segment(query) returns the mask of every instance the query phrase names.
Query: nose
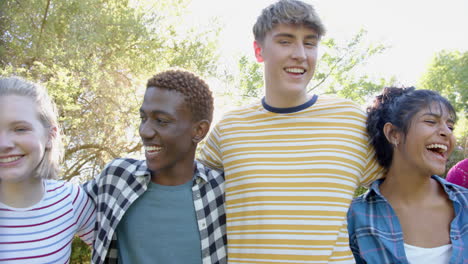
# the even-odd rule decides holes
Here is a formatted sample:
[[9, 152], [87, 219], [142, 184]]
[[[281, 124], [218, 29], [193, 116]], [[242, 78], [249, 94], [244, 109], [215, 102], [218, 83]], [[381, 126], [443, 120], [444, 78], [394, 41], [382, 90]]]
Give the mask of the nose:
[[303, 44], [299, 44], [295, 45], [292, 55], [292, 58], [298, 60], [302, 61], [306, 59], [306, 52], [305, 48]]
[[14, 144], [12, 138], [8, 134], [4, 132], [0, 132], [0, 152], [3, 152], [14, 147]]
[[447, 124], [442, 124], [440, 128], [439, 134], [442, 136], [446, 137], [447, 136], [452, 134], [453, 132]]
[[154, 129], [148, 121], [144, 122], [142, 122], [139, 129], [140, 137], [143, 139], [150, 139], [154, 137], [156, 133], [155, 129]]

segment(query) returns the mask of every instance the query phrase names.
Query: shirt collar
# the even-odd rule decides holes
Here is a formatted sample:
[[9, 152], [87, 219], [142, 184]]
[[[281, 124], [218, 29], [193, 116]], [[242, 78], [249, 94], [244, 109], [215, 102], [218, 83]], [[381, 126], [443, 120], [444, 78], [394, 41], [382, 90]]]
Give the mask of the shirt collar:
[[457, 195], [457, 189], [461, 188], [455, 184], [451, 183], [440, 177], [436, 175], [433, 175], [432, 178], [439, 182], [442, 186], [445, 192], [448, 196], [450, 200], [455, 202], [459, 202], [459, 198]]
[[[193, 178], [194, 184], [203, 184], [207, 182], [208, 182], [208, 177], [206, 174], [206, 169], [204, 165], [196, 160], [194, 162], [194, 174]], [[152, 178], [151, 177], [151, 172], [147, 166], [146, 161], [143, 164], [137, 168], [134, 173], [135, 176], [146, 177]]]
[[206, 174], [206, 169], [204, 165], [196, 160], [194, 162], [195, 171], [194, 169], [194, 178], [193, 178], [196, 183], [200, 183], [204, 184], [204, 183], [208, 182], [208, 177]]
[[151, 172], [148, 167], [145, 159], [144, 162], [142, 162], [140, 166], [139, 165], [133, 173], [136, 177], [147, 177], [151, 178]]
[[378, 197], [383, 197], [380, 192], [379, 185], [385, 180], [383, 179], [378, 179], [372, 183], [369, 189], [363, 196], [363, 197], [367, 202], [375, 196]]
[[[433, 175], [430, 177], [440, 183], [444, 190], [452, 201], [458, 201], [458, 199], [455, 193], [455, 189], [454, 184], [448, 182], [444, 179], [436, 175]], [[374, 181], [371, 185], [368, 191], [364, 194], [363, 193], [363, 198], [367, 201], [368, 201], [374, 197], [384, 198], [383, 197], [379, 189], [380, 183], [381, 185], [384, 180], [385, 179], [381, 179]]]

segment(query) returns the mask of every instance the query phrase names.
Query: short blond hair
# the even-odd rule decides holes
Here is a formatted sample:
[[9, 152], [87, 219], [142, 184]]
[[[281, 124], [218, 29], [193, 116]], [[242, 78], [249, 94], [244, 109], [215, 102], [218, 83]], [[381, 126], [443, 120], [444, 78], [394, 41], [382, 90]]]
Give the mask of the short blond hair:
[[57, 112], [55, 104], [48, 94], [45, 88], [37, 84], [30, 82], [19, 77], [10, 77], [6, 78], [0, 77], [0, 96], [24, 96], [29, 98], [36, 102], [39, 118], [45, 129], [56, 127], [57, 130], [54, 136], [50, 136], [51, 144], [50, 148], [46, 149], [44, 156], [37, 168], [34, 176], [46, 179], [52, 179], [57, 178], [60, 171], [59, 165], [63, 154], [63, 145], [61, 139], [61, 133], [57, 118]]
[[280, 24], [295, 25], [303, 25], [316, 31], [320, 38], [325, 34], [326, 30], [321, 20], [312, 5], [306, 3], [299, 0], [281, 0], [263, 9], [261, 15], [258, 17], [256, 22], [253, 27], [253, 33], [256, 41], [262, 43], [267, 33], [272, 30], [275, 26]]

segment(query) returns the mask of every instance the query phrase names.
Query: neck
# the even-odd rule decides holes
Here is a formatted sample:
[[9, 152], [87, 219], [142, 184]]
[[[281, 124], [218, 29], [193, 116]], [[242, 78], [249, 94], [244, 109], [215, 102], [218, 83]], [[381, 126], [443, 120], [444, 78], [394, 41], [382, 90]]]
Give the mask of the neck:
[[12, 207], [17, 208], [24, 208], [32, 206], [37, 203], [41, 200], [44, 194], [44, 189], [43, 180], [40, 178], [31, 178], [25, 181], [17, 182], [0, 181], [0, 201], [5, 204]]
[[411, 168], [399, 165], [398, 161], [392, 163], [392, 164], [386, 175], [385, 180], [380, 187], [381, 192], [388, 200], [397, 200], [401, 202], [408, 203], [422, 201], [433, 194], [434, 188], [434, 180], [432, 180], [431, 175], [424, 175]]
[[194, 155], [192, 158], [186, 159], [175, 164], [159, 170], [154, 172], [153, 170], [151, 180], [155, 183], [162, 185], [173, 186], [181, 185], [193, 179], [194, 171]]
[[265, 98], [266, 103], [271, 106], [273, 107], [280, 108], [284, 108], [295, 107], [303, 104], [310, 100], [311, 96], [306, 93], [306, 91], [300, 92], [302, 93], [293, 94], [287, 93], [281, 94], [277, 94], [273, 92], [270, 92], [266, 91]]

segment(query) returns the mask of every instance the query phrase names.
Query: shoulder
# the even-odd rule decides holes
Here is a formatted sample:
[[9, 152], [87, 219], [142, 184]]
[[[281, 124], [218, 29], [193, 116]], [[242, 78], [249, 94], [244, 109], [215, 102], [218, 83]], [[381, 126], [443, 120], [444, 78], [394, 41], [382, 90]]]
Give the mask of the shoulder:
[[145, 182], [145, 179], [151, 175], [146, 165], [146, 160], [139, 160], [124, 158], [119, 158], [113, 160], [106, 165], [102, 172], [98, 175], [93, 180], [86, 182], [83, 186], [88, 194], [97, 193], [98, 191], [98, 187], [106, 185], [117, 186], [122, 186], [131, 184], [135, 182]]
[[351, 203], [349, 211], [351, 213], [357, 211], [366, 210], [364, 209], [368, 207], [368, 199], [366, 198], [370, 198], [369, 195], [369, 190], [365, 192], [367, 193], [362, 194], [359, 196], [354, 198]]
[[103, 173], [118, 176], [122, 176], [134, 174], [138, 174], [146, 172], [148, 169], [146, 165], [146, 161], [144, 160], [140, 160], [125, 158], [117, 158], [108, 163], [105, 167]]
[[45, 180], [46, 192], [49, 197], [48, 199], [54, 199], [62, 201], [63, 200], [67, 200], [71, 199], [72, 203], [73, 204], [84, 199], [87, 199], [87, 196], [85, 192], [82, 187], [77, 184], [60, 180]]
[[241, 106], [233, 110], [231, 110], [225, 113], [221, 119], [219, 123], [231, 122], [236, 120], [240, 120], [248, 118], [254, 114], [262, 113], [263, 107], [260, 101], [254, 103], [243, 106]]
[[316, 108], [323, 108], [338, 109], [343, 110], [354, 111], [358, 113], [365, 114], [365, 112], [362, 107], [353, 101], [352, 100], [343, 98], [326, 95], [320, 95], [315, 105]]
[[218, 184], [222, 184], [224, 181], [224, 172], [221, 170], [212, 168], [203, 164], [203, 163], [195, 159], [195, 163], [197, 167], [197, 171], [205, 177], [208, 182], [210, 182]]
[[356, 217], [358, 215], [364, 215], [370, 210], [374, 210], [374, 211], [384, 205], [385, 203], [384, 199], [378, 194], [376, 189], [380, 181], [379, 180], [374, 182], [366, 192], [354, 198], [351, 203], [348, 213], [348, 217], [352, 216]]
[[48, 180], [44, 180], [45, 189], [47, 194], [51, 195], [64, 194], [69, 194], [77, 191], [79, 187], [69, 182], [58, 180], [46, 179]]
[[447, 181], [439, 176], [435, 175], [431, 176], [438, 181], [443, 185], [445, 190], [452, 199], [452, 200], [456, 200], [465, 205], [465, 207], [468, 207], [468, 189], [456, 184]]

